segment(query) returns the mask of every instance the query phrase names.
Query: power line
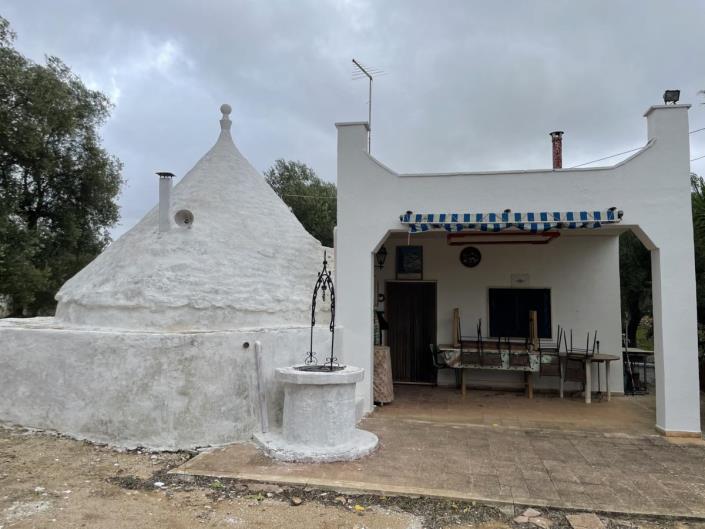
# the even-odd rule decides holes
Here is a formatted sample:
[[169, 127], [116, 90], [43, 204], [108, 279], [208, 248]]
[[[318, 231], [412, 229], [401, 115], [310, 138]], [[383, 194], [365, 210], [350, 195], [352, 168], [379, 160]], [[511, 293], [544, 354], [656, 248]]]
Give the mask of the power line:
[[338, 197], [334, 196], [329, 196], [319, 195], [321, 196], [313, 195], [312, 195], [290, 194], [283, 194], [280, 196], [297, 197], [307, 198], [326, 199], [335, 199]]
[[[638, 147], [633, 149], [619, 153], [615, 154], [602, 158], [580, 164], [570, 167], [570, 169], [575, 168], [581, 167], [587, 165], [600, 161], [606, 160], [617, 156], [634, 152], [641, 149], [643, 147]], [[688, 132], [692, 134], [705, 130], [705, 126]], [[703, 158], [704, 156], [693, 159], [689, 161], [697, 160]]]
[[[705, 130], [705, 127], [701, 127], [703, 128], [700, 128], [690, 131], [689, 134], [693, 134]], [[705, 158], [705, 155], [690, 159], [691, 163], [693, 161], [699, 160], [703, 158]]]
[[597, 162], [605, 160], [618, 156], [629, 153], [634, 152], [643, 148], [644, 147], [638, 147], [633, 149], [632, 149], [601, 158], [580, 164], [570, 167], [570, 169], [576, 168], [591, 164]]

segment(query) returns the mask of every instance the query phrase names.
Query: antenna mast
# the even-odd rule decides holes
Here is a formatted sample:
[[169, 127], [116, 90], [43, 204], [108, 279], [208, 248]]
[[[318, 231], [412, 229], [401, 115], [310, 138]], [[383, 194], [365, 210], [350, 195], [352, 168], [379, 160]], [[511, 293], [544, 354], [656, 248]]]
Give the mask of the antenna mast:
[[371, 124], [372, 106], [372, 87], [373, 75], [382, 74], [385, 72], [371, 68], [364, 68], [357, 60], [353, 58], [352, 61], [354, 65], [359, 71], [354, 71], [353, 75], [353, 79], [359, 79], [367, 76], [369, 83], [368, 117], [368, 125], [369, 129], [368, 134], [368, 152], [371, 152], [371, 132], [372, 128]]

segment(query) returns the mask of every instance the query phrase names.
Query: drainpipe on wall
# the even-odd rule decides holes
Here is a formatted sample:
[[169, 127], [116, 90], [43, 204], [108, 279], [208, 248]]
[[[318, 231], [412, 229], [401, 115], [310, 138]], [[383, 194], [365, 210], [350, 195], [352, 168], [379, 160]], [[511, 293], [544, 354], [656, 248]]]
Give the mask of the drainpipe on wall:
[[565, 133], [562, 131], [554, 131], [550, 133], [552, 141], [552, 149], [553, 169], [562, 169], [562, 135]]
[[260, 412], [261, 428], [261, 433], [268, 433], [269, 428], [267, 404], [263, 380], [262, 365], [262, 346], [260, 341], [255, 341], [255, 358], [256, 372], [258, 399]]
[[167, 232], [170, 228], [170, 216], [171, 194], [173, 173], [168, 172], [159, 172], [155, 173], [159, 176], [159, 232]]

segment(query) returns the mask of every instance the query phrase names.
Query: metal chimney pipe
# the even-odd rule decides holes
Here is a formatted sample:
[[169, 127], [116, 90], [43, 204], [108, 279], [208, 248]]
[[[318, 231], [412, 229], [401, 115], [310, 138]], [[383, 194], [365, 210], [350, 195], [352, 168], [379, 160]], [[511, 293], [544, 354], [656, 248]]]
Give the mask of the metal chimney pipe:
[[562, 169], [562, 135], [565, 133], [562, 131], [554, 131], [550, 133], [552, 141], [552, 151], [553, 169]]
[[170, 228], [170, 216], [171, 194], [173, 173], [168, 172], [159, 172], [155, 173], [159, 176], [159, 232], [167, 232]]

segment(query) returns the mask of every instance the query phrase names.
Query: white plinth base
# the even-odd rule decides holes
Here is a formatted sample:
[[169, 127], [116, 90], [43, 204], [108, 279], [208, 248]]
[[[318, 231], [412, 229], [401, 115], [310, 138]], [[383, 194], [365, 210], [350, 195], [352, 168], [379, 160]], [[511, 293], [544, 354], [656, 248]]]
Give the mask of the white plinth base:
[[329, 447], [323, 446], [314, 446], [299, 444], [293, 444], [285, 440], [280, 432], [259, 433], [254, 436], [255, 440], [263, 449], [268, 456], [278, 460], [292, 462], [319, 462], [317, 463], [355, 460], [370, 454], [375, 450], [378, 444], [378, 439], [375, 434], [362, 430], [356, 429], [350, 436], [348, 442]]

